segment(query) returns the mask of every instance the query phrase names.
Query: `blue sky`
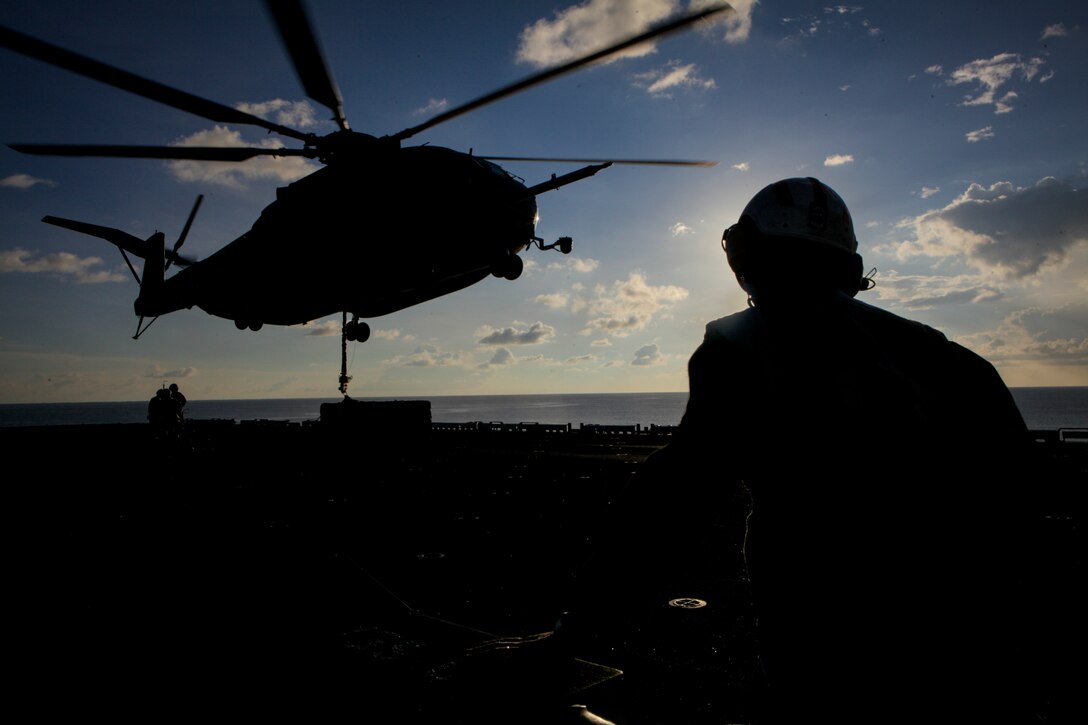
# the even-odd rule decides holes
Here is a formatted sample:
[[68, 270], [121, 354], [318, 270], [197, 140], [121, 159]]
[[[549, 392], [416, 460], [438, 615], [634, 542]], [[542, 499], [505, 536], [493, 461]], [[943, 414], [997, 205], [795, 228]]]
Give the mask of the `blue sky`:
[[[942, 0], [848, 5], [738, 0], [728, 23], [669, 37], [640, 53], [577, 72], [432, 128], [409, 140], [487, 155], [712, 159], [715, 168], [614, 166], [589, 179], [539, 197], [541, 238], [574, 237], [573, 255], [526, 250], [526, 272], [514, 282], [492, 278], [439, 300], [369, 321], [375, 334], [347, 351], [352, 396], [659, 391], [686, 391], [686, 362], [708, 322], [745, 305], [718, 242], [753, 193], [778, 178], [815, 175], [838, 191], [851, 207], [867, 269], [875, 266], [877, 287], [861, 299], [936, 327], [991, 360], [1011, 386], [1088, 385], [1088, 6], [1070, 1], [951, 3]], [[198, 193], [206, 195], [184, 251], [202, 259], [246, 231], [280, 187], [318, 167], [299, 159], [261, 160], [223, 167], [144, 160], [36, 157], [0, 148], [0, 402], [142, 400], [163, 382], [178, 382], [190, 398], [338, 397], [339, 317], [251, 333], [196, 309], [165, 316], [135, 342], [135, 283], [112, 245], [39, 222], [51, 214], [123, 229], [144, 238], [157, 229], [176, 239]], [[675, 0], [560, 2], [361, 2], [310, 0], [307, 7], [355, 129], [379, 135], [398, 131], [554, 63], [597, 49], [690, 7]], [[15, 1], [0, 10], [0, 24], [226, 105], [237, 105], [321, 134], [333, 130], [326, 108], [307, 101], [261, 2]], [[271, 140], [261, 129], [221, 126], [0, 48], [0, 143], [261, 144]], [[580, 165], [510, 162], [502, 165], [531, 185]], [[387, 240], [425, 249], [436, 240]], [[344, 244], [376, 244], [362, 232]], [[451, 243], [468, 230], [447, 230]]]

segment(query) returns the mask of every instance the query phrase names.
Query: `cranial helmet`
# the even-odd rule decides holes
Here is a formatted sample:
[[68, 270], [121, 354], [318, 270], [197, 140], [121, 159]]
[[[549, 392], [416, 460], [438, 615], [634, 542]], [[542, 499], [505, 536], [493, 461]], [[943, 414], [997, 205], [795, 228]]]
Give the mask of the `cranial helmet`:
[[752, 198], [742, 212], [741, 218], [748, 217], [761, 234], [772, 236], [782, 236], [799, 238], [826, 244], [850, 253], [856, 253], [858, 245], [851, 217], [844, 201], [835, 191], [816, 179], [811, 177], [785, 179], [766, 186]]
[[870, 278], [861, 276], [861, 259], [851, 217], [844, 201], [836, 192], [814, 177], [782, 179], [761, 189], [744, 208], [737, 223], [726, 230], [722, 238], [722, 245], [740, 285], [752, 296], [779, 297], [787, 290], [837, 289], [851, 296], [874, 286]]

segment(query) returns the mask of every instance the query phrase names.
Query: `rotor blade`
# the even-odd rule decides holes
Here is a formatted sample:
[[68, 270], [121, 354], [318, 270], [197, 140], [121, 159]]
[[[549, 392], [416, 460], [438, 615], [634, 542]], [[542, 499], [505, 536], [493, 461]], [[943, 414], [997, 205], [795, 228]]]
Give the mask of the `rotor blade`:
[[199, 194], [180, 235], [174, 244], [171, 251], [166, 255], [167, 259], [165, 264], [164, 271], [168, 270], [172, 262], [178, 262], [181, 267], [185, 260], [178, 255], [178, 251], [183, 245], [186, 239], [196, 215], [204, 198], [203, 194]]
[[420, 125], [403, 130], [391, 137], [399, 141], [439, 124], [500, 99], [553, 79], [649, 40], [681, 30], [694, 23], [715, 14], [732, 9], [730, 5], [722, 3], [664, 24], [612, 46], [559, 66], [548, 69], [433, 117]]
[[[46, 216], [41, 220], [46, 223], [103, 239], [117, 246], [124, 252], [128, 252], [142, 259], [147, 259], [147, 241], [118, 229], [52, 216]], [[166, 258], [182, 267], [194, 264], [194, 260], [182, 256], [173, 251], [165, 251]]]
[[305, 141], [310, 137], [303, 132], [273, 123], [242, 111], [184, 92], [86, 57], [4, 27], [0, 25], [0, 45], [14, 51], [135, 94], [197, 115], [216, 122], [255, 125], [280, 134]]
[[560, 158], [526, 157], [486, 156], [474, 154], [474, 157], [495, 161], [516, 161], [539, 162], [572, 163], [602, 163], [636, 165], [656, 165], [710, 167], [716, 166], [719, 162], [704, 160], [674, 160], [640, 159], [588, 158]]
[[276, 149], [245, 147], [174, 147], [111, 145], [65, 145], [43, 144], [10, 144], [9, 147], [19, 152], [36, 155], [71, 156], [88, 156], [130, 158], [150, 158], [234, 162], [240, 162], [259, 156], [303, 156], [311, 158], [316, 157], [316, 151], [312, 149]]
[[349, 127], [343, 112], [341, 94], [329, 70], [304, 7], [299, 0], [266, 0], [266, 4], [290, 56], [303, 87], [309, 97], [331, 109], [340, 128], [346, 131]]
[[189, 232], [195, 217], [202, 203], [204, 197], [202, 193], [197, 198], [189, 216], [178, 239], [173, 246], [173, 251], [176, 253], [184, 243]]

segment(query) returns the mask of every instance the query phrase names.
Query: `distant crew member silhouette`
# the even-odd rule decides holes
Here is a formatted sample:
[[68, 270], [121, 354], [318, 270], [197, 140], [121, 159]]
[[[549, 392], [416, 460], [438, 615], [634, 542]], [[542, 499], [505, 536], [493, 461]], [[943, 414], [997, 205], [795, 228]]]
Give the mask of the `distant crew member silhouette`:
[[170, 390], [161, 387], [149, 402], [147, 418], [153, 433], [157, 437], [172, 434], [176, 432], [181, 422], [180, 409], [176, 401], [172, 398]]
[[677, 537], [707, 519], [706, 510], [731, 505], [739, 488], [751, 503], [743, 554], [755, 603], [760, 656], [769, 687], [766, 722], [981, 722], [1023, 718], [1031, 688], [1019, 667], [1025, 663], [1022, 567], [1015, 557], [1025, 530], [1017, 519], [1012, 494], [1028, 440], [1026, 426], [1006, 386], [990, 363], [931, 328], [854, 299], [869, 288], [848, 208], [836, 192], [814, 178], [789, 178], [769, 185], [756, 194], [721, 239], [730, 267], [749, 298], [749, 308], [707, 324], [704, 340], [689, 360], [689, 402], [673, 443], [649, 459], [632, 484], [626, 505], [657, 525], [661, 538]]
[[185, 407], [187, 403], [186, 397], [180, 392], [179, 387], [176, 383], [172, 383], [169, 387], [170, 396], [177, 408], [178, 417], [180, 422], [184, 422]]

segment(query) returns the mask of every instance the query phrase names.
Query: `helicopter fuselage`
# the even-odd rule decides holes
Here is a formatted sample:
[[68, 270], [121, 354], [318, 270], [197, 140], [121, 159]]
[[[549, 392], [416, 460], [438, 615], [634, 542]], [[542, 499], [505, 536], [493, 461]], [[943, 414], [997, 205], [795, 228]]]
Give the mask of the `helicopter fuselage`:
[[277, 199], [265, 208], [250, 230], [218, 251], [166, 280], [157, 294], [140, 296], [137, 314], [156, 315], [195, 306], [243, 326], [301, 324], [342, 311], [364, 318], [381, 316], [465, 288], [493, 273], [500, 276], [513, 262], [520, 271], [520, 261], [510, 259], [534, 240], [537, 208], [534, 194], [519, 180], [491, 161], [442, 147], [418, 146], [341, 159], [277, 191]]

